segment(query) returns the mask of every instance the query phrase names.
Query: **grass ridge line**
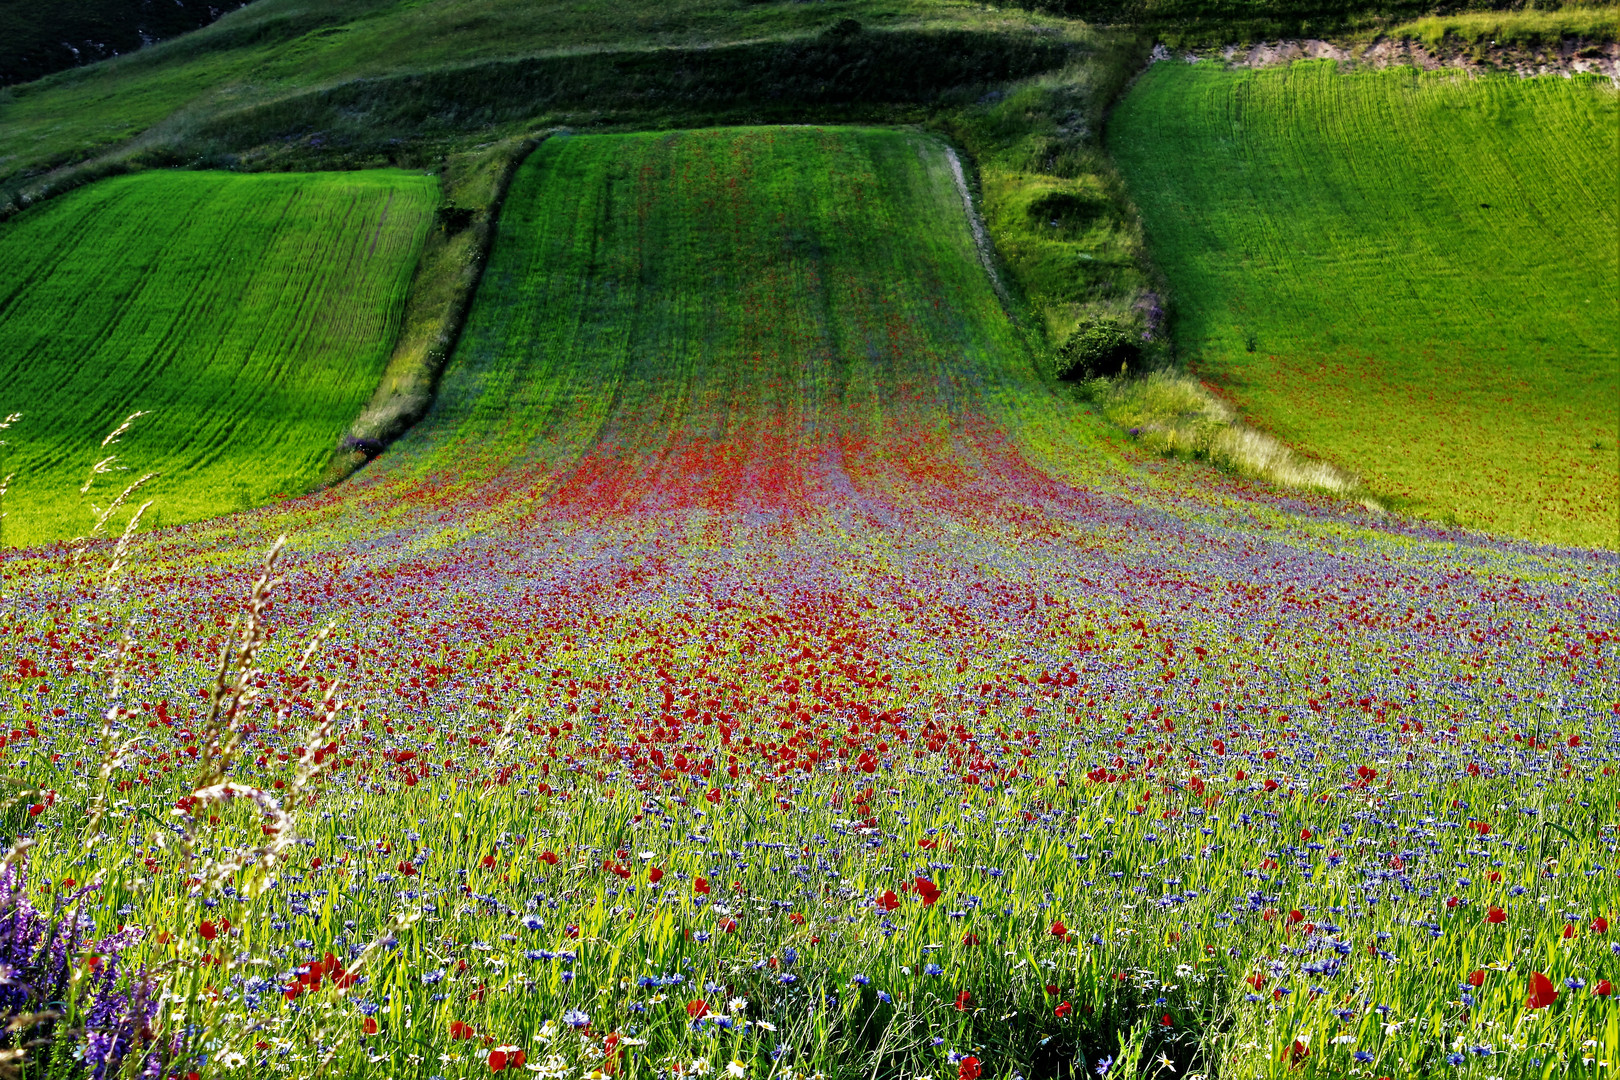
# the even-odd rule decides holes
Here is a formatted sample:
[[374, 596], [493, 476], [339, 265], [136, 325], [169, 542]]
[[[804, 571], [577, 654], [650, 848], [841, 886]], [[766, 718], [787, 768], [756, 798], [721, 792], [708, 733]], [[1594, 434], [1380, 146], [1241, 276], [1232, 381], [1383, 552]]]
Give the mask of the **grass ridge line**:
[[1016, 79], [1056, 67], [1070, 58], [1072, 43], [1054, 36], [950, 30], [867, 30], [847, 38], [805, 37], [733, 44], [567, 53], [490, 61], [451, 69], [356, 79], [218, 116], [198, 129], [195, 141], [240, 149], [317, 130], [406, 126], [452, 130], [531, 120], [547, 110], [658, 112], [661, 106], [722, 108], [755, 107], [770, 115], [817, 105], [924, 103], [955, 87]]
[[[365, 465], [425, 415], [433, 401], [440, 375], [458, 342], [486, 266], [502, 204], [521, 165], [549, 134], [506, 142], [482, 156], [465, 175], [448, 174], [443, 185], [438, 228], [425, 245], [408, 292], [407, 308], [392, 355], [374, 394], [336, 445], [318, 486], [327, 487], [340, 482]], [[474, 193], [480, 176], [494, 171], [487, 198], [480, 207], [459, 207], [450, 199]]]

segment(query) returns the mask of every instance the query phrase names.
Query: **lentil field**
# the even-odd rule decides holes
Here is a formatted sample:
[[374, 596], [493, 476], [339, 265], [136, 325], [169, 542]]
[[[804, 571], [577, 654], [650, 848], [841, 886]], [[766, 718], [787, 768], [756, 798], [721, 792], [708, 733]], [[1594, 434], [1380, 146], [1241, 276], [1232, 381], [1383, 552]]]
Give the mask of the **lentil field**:
[[[8, 433], [0, 475], [16, 474], [6, 499], [6, 543], [39, 543], [85, 535], [126, 485], [148, 472], [158, 475], [129, 500], [128, 510], [151, 497], [163, 524], [187, 522], [301, 493], [317, 480], [341, 433], [373, 393], [392, 346], [407, 288], [438, 197], [434, 178], [387, 170], [360, 174], [244, 175], [164, 171], [108, 180], [65, 196], [0, 226], [0, 400], [23, 415]], [[97, 443], [135, 412], [144, 412], [114, 444]], [[121, 510], [103, 527], [115, 536], [128, 518]]]
[[113, 546], [4, 552], [5, 822], [23, 845], [4, 870], [6, 994], [60, 1002], [83, 1039], [37, 1043], [25, 1066], [227, 1077], [840, 1078], [1606, 1076], [1620, 1049], [1611, 988], [1617, 957], [1616, 555], [1416, 525], [1143, 456], [1042, 380], [982, 261], [945, 147], [911, 132], [789, 128], [550, 138], [516, 175], [475, 307], [428, 419], [344, 487]]
[[1232, 71], [1215, 64], [1155, 64], [1121, 102], [1110, 120], [1107, 143], [1139, 204], [1151, 250], [1169, 281], [1177, 338], [1190, 364], [1258, 423], [1301, 449], [1362, 475], [1372, 492], [1411, 512], [1504, 534], [1614, 549], [1620, 542], [1620, 437], [1616, 254], [1606, 239], [1616, 231], [1616, 89], [1596, 78], [1532, 78], [1390, 69], [1347, 72], [1317, 61], [1268, 70]]

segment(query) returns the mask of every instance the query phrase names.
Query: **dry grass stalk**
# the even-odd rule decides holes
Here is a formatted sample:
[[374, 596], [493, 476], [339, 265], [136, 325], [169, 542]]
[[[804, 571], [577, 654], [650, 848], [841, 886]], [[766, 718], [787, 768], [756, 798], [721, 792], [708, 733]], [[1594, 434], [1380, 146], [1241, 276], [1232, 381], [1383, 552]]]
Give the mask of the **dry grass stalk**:
[[210, 697], [209, 713], [202, 725], [200, 740], [204, 742], [201, 770], [193, 785], [195, 789], [210, 788], [224, 782], [226, 770], [242, 738], [241, 723], [258, 692], [253, 683], [258, 674], [257, 657], [267, 637], [264, 618], [273, 590], [285, 581], [277, 573], [276, 566], [287, 539], [281, 535], [267, 553], [263, 570], [252, 588], [247, 606], [245, 625], [240, 614], [233, 623], [232, 634], [241, 626], [241, 636], [233, 645], [228, 640], [222, 651]]
[[134, 535], [144, 514], [152, 505], [152, 501], [148, 500], [137, 509], [128, 522], [116, 545], [103, 580], [103, 588], [106, 595], [114, 595], [118, 590], [117, 577], [127, 558], [129, 548]]
[[1232, 473], [1290, 489], [1316, 491], [1342, 497], [1351, 495], [1359, 489], [1359, 481], [1328, 463], [1308, 459], [1268, 434], [1246, 426], [1228, 407], [1193, 377], [1160, 370], [1138, 379], [1100, 380], [1091, 392], [1110, 421], [1133, 432], [1146, 446], [1162, 454], [1204, 459]]

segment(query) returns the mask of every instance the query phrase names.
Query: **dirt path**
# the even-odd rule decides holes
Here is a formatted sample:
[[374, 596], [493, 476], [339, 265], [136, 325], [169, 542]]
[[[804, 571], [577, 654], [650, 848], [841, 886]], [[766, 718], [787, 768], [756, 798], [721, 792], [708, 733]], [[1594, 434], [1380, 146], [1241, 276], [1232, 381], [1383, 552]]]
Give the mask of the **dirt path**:
[[1332, 59], [1342, 63], [1375, 67], [1408, 66], [1426, 70], [1455, 69], [1512, 71], [1523, 77], [1554, 74], [1597, 73], [1620, 83], [1620, 43], [1597, 44], [1574, 39], [1536, 48], [1523, 46], [1491, 47], [1480, 54], [1468, 46], [1432, 50], [1418, 40], [1380, 38], [1369, 43], [1346, 45], [1320, 39], [1286, 39], [1244, 47], [1233, 45], [1200, 53], [1176, 54], [1161, 44], [1154, 49], [1152, 62], [1178, 60], [1193, 63], [1219, 60], [1234, 68], [1255, 68], [1276, 66], [1307, 59]]

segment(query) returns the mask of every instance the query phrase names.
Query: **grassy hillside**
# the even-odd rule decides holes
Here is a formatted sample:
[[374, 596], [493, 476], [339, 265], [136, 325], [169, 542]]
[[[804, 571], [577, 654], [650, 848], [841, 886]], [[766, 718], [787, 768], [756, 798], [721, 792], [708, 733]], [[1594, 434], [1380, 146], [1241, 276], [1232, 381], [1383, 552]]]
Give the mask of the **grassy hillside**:
[[1362, 473], [1376, 492], [1423, 513], [1505, 533], [1613, 547], [1620, 496], [1617, 474], [1616, 263], [1612, 241], [1616, 227], [1616, 92], [1595, 80], [1484, 78], [1390, 70], [1345, 74], [1318, 62], [1256, 72], [1225, 71], [1213, 65], [1159, 64], [1142, 78], [1112, 118], [1108, 142], [1140, 206], [1153, 252], [1174, 290], [1177, 338], [1191, 363], [1256, 419], [1302, 447]]
[[[809, 95], [884, 104], [974, 79], [1003, 78], [1052, 65], [1052, 51], [1072, 39], [1057, 20], [1021, 12], [1000, 13], [964, 0], [842, 0], [835, 4], [722, 0], [538, 2], [511, 0], [338, 0], [315, 6], [296, 0], [258, 0], [197, 32], [85, 70], [70, 71], [0, 93], [0, 204], [44, 170], [88, 158], [140, 135], [127, 154], [162, 161], [222, 160], [273, 139], [262, 151], [315, 150], [356, 161], [436, 159], [443, 139], [493, 125], [562, 118], [577, 125], [619, 115], [690, 117], [695, 110], [780, 108]], [[714, 54], [713, 46], [740, 48], [735, 55]], [[270, 116], [254, 111], [278, 103]]]
[[[18, 474], [7, 500], [6, 543], [30, 543], [76, 535], [92, 527], [93, 513], [142, 471], [162, 473], [142, 494], [159, 496], [163, 522], [176, 523], [258, 504], [277, 495], [302, 491], [317, 477], [342, 431], [374, 389], [390, 349], [418, 251], [431, 221], [438, 191], [432, 178], [390, 170], [361, 174], [246, 176], [191, 172], [151, 174], [101, 181], [0, 226], [0, 409], [25, 415], [9, 435], [4, 471]], [[110, 453], [138, 464], [139, 471], [104, 474], [80, 497], [93, 463]], [[98, 451], [97, 445], [126, 415], [147, 411], [119, 445]]]
[[91, 63], [205, 26], [230, 8], [240, 7], [247, 0], [160, 0], [54, 0], [46, 5], [30, 0], [0, 0], [0, 84], [25, 82], [62, 69]]
[[462, 483], [519, 464], [534, 484], [576, 467], [573, 495], [616, 505], [646, 498], [747, 500], [795, 470], [795, 456], [859, 458], [895, 441], [931, 438], [970, 402], [984, 402], [1006, 378], [1031, 378], [1029, 352], [987, 277], [963, 213], [963, 201], [946, 151], [938, 141], [917, 133], [845, 128], [762, 128], [616, 136], [553, 136], [525, 163], [508, 194], [485, 277], [432, 411], [383, 461], [411, 472], [452, 470]]

